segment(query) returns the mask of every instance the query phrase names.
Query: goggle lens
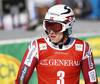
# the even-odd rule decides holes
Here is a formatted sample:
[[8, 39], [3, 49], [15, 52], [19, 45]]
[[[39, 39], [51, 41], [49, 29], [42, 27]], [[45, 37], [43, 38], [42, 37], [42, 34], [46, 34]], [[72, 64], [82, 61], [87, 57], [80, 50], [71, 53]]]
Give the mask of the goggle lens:
[[56, 33], [61, 31], [62, 29], [62, 24], [55, 22], [51, 22], [45, 21], [45, 27], [47, 31], [50, 31], [51, 30], [55, 32]]

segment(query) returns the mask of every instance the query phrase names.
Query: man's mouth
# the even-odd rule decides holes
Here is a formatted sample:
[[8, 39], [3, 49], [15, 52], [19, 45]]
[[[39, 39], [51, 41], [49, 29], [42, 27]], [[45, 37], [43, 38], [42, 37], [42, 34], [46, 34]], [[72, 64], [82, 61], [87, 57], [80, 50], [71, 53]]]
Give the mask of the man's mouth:
[[51, 39], [55, 39], [57, 37], [55, 36], [50, 36]]

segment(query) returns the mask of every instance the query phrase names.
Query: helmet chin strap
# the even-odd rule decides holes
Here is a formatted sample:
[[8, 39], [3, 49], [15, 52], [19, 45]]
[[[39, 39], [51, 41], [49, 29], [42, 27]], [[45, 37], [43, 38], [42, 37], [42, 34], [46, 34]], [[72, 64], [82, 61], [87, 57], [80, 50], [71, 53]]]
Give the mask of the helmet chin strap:
[[63, 37], [58, 44], [64, 44], [68, 38], [69, 36], [72, 32], [72, 29], [71, 31], [72, 27], [68, 28], [70, 29], [66, 29], [63, 33]]
[[59, 45], [63, 44], [67, 41], [68, 35], [66, 33], [65, 35], [63, 31], [63, 37], [58, 43]]
[[59, 44], [63, 44], [67, 41], [67, 37], [66, 36], [62, 38], [58, 44], [61, 45]]
[[69, 35], [68, 32], [68, 30], [65, 30], [63, 33], [63, 37], [59, 42], [58, 44], [62, 44], [66, 42]]

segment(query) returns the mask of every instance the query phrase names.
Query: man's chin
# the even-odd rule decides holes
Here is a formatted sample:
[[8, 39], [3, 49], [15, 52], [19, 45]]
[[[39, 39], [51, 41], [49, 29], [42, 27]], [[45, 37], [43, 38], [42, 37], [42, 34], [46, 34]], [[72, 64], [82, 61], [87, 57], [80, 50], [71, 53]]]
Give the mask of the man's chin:
[[51, 39], [51, 42], [56, 43], [58, 43], [55, 39]]

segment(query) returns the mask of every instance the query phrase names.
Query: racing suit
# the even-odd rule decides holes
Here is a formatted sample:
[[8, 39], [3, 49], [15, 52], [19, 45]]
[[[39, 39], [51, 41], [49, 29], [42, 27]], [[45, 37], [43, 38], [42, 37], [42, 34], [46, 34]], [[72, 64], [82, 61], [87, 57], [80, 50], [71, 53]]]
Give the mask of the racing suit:
[[92, 52], [90, 47], [88, 43], [78, 39], [77, 38], [69, 37], [70, 41], [67, 45], [63, 44], [61, 49], [60, 50], [59, 45], [52, 43], [48, 37], [46, 38], [42, 38], [32, 41], [26, 51], [21, 64], [16, 81], [15, 80], [16, 84], [28, 84], [28, 82], [33, 72], [35, 67], [36, 67], [38, 80], [38, 84], [79, 84], [80, 70], [82, 70], [83, 75], [85, 82], [85, 84], [98, 84], [97, 81], [97, 77], [94, 62]]

